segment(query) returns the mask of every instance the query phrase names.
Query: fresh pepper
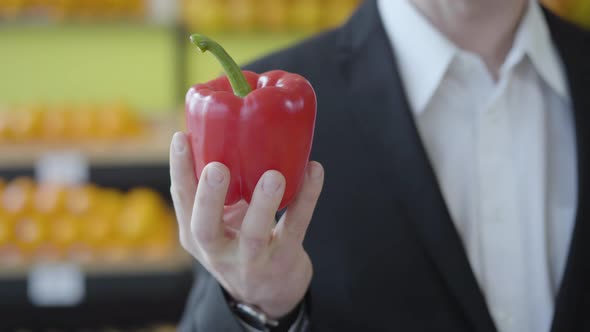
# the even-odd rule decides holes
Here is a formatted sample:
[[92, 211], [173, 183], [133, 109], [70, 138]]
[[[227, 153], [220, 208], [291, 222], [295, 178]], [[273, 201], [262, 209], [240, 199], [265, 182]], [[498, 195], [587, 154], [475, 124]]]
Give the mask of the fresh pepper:
[[300, 187], [310, 154], [315, 123], [316, 111], [316, 95], [310, 83], [300, 75], [279, 70], [275, 70], [259, 74], [249, 71], [242, 71], [239, 67], [219, 44], [202, 35], [194, 34], [190, 38], [201, 52], [210, 51], [222, 65], [226, 75], [205, 83], [195, 85], [190, 88], [186, 96], [185, 115], [197, 179], [207, 164], [214, 161], [221, 162], [229, 168], [231, 177], [225, 204], [230, 205], [242, 199], [249, 203], [256, 185], [265, 171], [276, 170], [282, 173], [286, 180], [286, 187], [279, 209], [286, 207], [292, 200]]

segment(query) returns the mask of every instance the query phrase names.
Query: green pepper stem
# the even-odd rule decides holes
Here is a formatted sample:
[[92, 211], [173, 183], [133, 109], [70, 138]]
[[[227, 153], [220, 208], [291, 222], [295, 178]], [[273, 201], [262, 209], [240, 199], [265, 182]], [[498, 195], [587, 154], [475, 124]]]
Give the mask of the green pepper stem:
[[235, 95], [243, 98], [251, 92], [251, 88], [237, 63], [229, 55], [222, 46], [213, 40], [205, 36], [198, 34], [194, 34], [190, 36], [191, 42], [196, 45], [198, 49], [202, 52], [210, 51], [217, 59], [222, 66], [229, 80]]

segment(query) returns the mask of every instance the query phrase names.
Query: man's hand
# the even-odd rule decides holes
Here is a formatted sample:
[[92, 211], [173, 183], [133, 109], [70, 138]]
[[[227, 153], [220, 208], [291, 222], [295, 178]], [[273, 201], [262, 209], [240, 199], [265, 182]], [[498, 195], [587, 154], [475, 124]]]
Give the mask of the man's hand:
[[176, 133], [173, 138], [170, 152], [171, 192], [178, 220], [181, 245], [209, 271], [235, 300], [257, 306], [272, 318], [278, 318], [290, 312], [303, 299], [312, 278], [312, 264], [302, 245], [303, 240], [323, 184], [323, 168], [318, 162], [309, 162], [301, 189], [277, 224], [275, 216], [285, 189], [285, 178], [278, 171], [267, 171], [258, 182], [250, 204], [241, 201], [231, 206], [223, 206], [231, 175], [223, 164], [215, 162], [208, 164], [203, 171], [198, 182], [194, 175], [193, 163], [187, 137], [182, 133]]

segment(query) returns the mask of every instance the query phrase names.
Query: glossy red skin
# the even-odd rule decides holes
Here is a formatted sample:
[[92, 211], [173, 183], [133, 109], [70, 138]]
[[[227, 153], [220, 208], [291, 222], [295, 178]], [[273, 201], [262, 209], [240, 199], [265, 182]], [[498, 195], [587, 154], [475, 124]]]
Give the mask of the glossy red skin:
[[247, 71], [243, 72], [252, 90], [244, 99], [234, 95], [226, 75], [206, 83], [193, 86], [188, 92], [186, 98], [186, 121], [197, 178], [201, 175], [203, 168], [209, 163], [214, 161], [221, 162], [229, 168], [231, 176], [230, 184], [225, 204], [232, 205], [242, 199], [249, 203], [256, 185], [263, 173], [268, 170], [277, 170], [285, 176], [286, 186], [280, 209], [284, 208], [291, 202], [301, 185], [309, 157], [311, 148], [316, 116], [316, 95], [310, 83], [300, 75], [277, 70], [259, 74]]

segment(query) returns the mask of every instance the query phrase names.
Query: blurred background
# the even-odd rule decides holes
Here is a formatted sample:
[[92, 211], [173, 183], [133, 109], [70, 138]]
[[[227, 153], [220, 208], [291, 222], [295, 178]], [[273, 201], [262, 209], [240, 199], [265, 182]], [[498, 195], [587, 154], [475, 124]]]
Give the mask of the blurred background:
[[[209, 80], [220, 74], [220, 67], [211, 56], [200, 56], [187, 40], [193, 31], [207, 34], [219, 41], [240, 64], [289, 45], [318, 32], [340, 25], [359, 4], [357, 0], [0, 0], [0, 331], [31, 329], [110, 331], [171, 331], [180, 316], [192, 282], [191, 259], [179, 248], [176, 226], [169, 195], [168, 148], [172, 132], [183, 129], [183, 96], [192, 84]], [[545, 4], [552, 10], [577, 24], [590, 27], [590, 0], [546, 0]]]

